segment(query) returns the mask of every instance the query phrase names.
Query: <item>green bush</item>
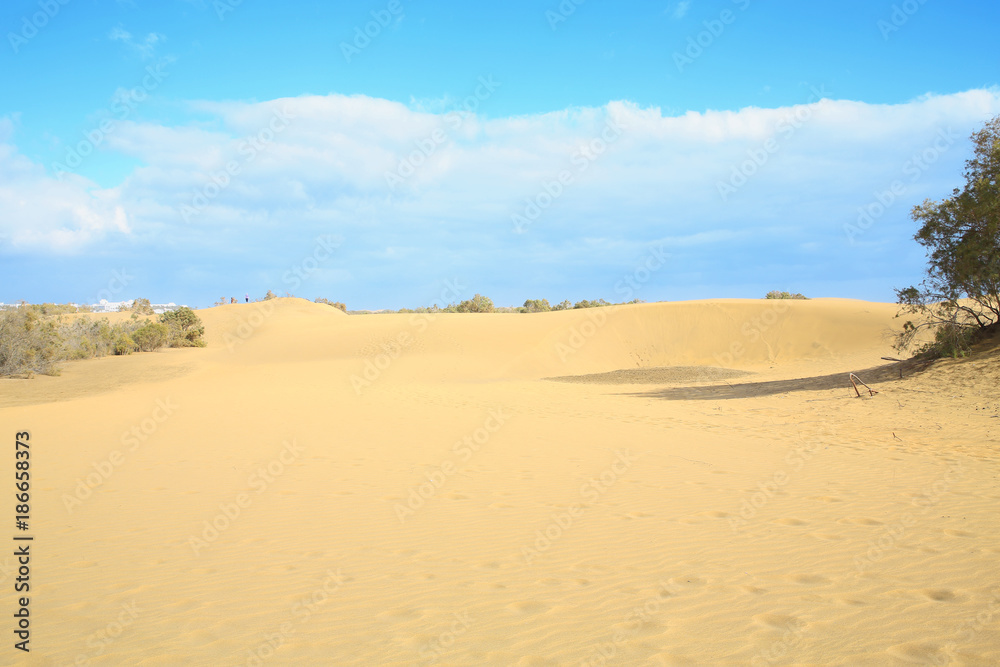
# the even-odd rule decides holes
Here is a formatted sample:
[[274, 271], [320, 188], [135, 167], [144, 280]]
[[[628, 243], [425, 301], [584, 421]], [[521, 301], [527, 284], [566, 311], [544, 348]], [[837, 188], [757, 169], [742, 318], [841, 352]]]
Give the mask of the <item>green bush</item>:
[[155, 351], [167, 344], [170, 336], [170, 331], [168, 326], [161, 322], [147, 322], [134, 331], [130, 336], [140, 351], [145, 352]]
[[786, 291], [780, 291], [774, 290], [766, 293], [765, 299], [784, 299], [807, 300], [805, 296], [800, 293], [793, 294]]
[[341, 302], [333, 302], [325, 298], [320, 297], [315, 300], [316, 303], [320, 303], [328, 305], [341, 310], [346, 313], [347, 309], [345, 304]]
[[143, 298], [136, 298], [133, 302], [130, 310], [135, 314], [142, 315], [150, 315], [154, 314], [151, 304], [149, 299]]
[[139, 347], [129, 334], [122, 331], [115, 339], [113, 347], [113, 351], [115, 355], [127, 355], [139, 350]]
[[602, 298], [598, 300], [594, 301], [583, 300], [573, 305], [573, 309], [589, 308], [600, 307], [612, 305], [608, 302]]
[[189, 307], [182, 307], [176, 310], [163, 313], [160, 318], [160, 322], [169, 328], [168, 343], [170, 347], [204, 347], [205, 343], [203, 339], [204, 327], [200, 319]]
[[546, 312], [552, 310], [552, 308], [547, 299], [530, 299], [525, 301], [523, 307], [525, 312], [533, 313], [536, 312]]
[[52, 323], [43, 321], [33, 309], [24, 307], [15, 309], [0, 311], [0, 376], [22, 376], [34, 373], [49, 374], [56, 374], [54, 363], [57, 359], [59, 350], [57, 333]]
[[472, 299], [463, 301], [457, 305], [456, 312], [465, 313], [492, 313], [495, 309], [492, 300], [477, 293]]

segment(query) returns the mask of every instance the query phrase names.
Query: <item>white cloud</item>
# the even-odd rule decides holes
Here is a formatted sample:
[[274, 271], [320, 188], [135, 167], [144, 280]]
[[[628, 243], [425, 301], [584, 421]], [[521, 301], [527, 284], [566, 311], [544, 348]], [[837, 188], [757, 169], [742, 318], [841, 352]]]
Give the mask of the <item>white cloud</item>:
[[[58, 180], [49, 176], [41, 166], [32, 162], [8, 143], [0, 143], [0, 212], [0, 236], [5, 237], [5, 249], [17, 251], [35, 251], [76, 252], [109, 234], [128, 234], [130, 230], [128, 216], [116, 190], [101, 190], [94, 184], [79, 177], [69, 177], [65, 180]], [[4, 125], [6, 119], [0, 119], [0, 128]]]
[[691, 4], [691, 0], [682, 0], [673, 8], [673, 17], [678, 20], [684, 17], [687, 13], [689, 9]]
[[108, 37], [111, 41], [118, 41], [123, 43], [131, 50], [136, 53], [144, 60], [148, 60], [154, 57], [157, 46], [167, 39], [161, 34], [153, 32], [148, 34], [140, 41], [136, 41], [131, 33], [120, 26], [114, 28], [109, 32]]
[[[124, 121], [103, 147], [138, 159], [143, 163], [116, 188], [102, 190], [82, 179], [54, 180], [5, 141], [0, 158], [0, 210], [7, 212], [0, 226], [10, 244], [77, 250], [97, 240], [130, 236], [132, 244], [170, 243], [189, 248], [239, 246], [274, 257], [277, 240], [332, 232], [345, 237], [344, 266], [357, 281], [378, 280], [378, 254], [388, 247], [408, 249], [389, 258], [427, 282], [457, 262], [466, 267], [515, 266], [525, 257], [556, 256], [576, 266], [600, 265], [660, 238], [679, 250], [687, 273], [711, 275], [789, 261], [807, 250], [833, 265], [883, 257], [887, 245], [909, 242], [909, 208], [926, 197], [945, 197], [960, 180], [969, 132], [1000, 111], [1000, 91], [977, 90], [951, 95], [931, 95], [894, 106], [828, 99], [787, 108], [692, 112], [676, 116], [621, 100], [602, 106], [507, 118], [431, 113], [390, 101], [361, 96], [307, 96], [254, 103], [193, 102], [200, 123], [174, 126]], [[900, 180], [906, 193], [851, 247], [843, 230], [874, 197]], [[933, 146], [940, 132], [950, 132], [958, 140], [912, 179], [906, 164]], [[523, 233], [515, 234], [512, 219], [531, 201], [544, 204], [541, 213]], [[719, 191], [741, 169], [754, 172], [726, 198]], [[180, 212], [202, 193], [205, 205], [187, 220]], [[601, 145], [608, 123], [622, 127], [620, 137]], [[558, 197], [547, 195], [563, 172], [571, 177]], [[393, 190], [385, 179], [413, 166]], [[0, 120], [0, 141], [12, 133], [10, 120]], [[603, 238], [611, 253], [581, 240]], [[763, 149], [767, 158], [758, 166], [751, 162]], [[583, 151], [603, 151], [590, 161]]]

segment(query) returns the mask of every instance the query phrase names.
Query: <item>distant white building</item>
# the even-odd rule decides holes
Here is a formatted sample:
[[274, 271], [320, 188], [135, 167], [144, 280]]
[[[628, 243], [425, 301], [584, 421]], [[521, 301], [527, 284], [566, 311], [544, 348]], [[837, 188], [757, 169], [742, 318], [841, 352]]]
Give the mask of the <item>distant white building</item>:
[[[129, 300], [117, 302], [110, 302], [105, 299], [101, 299], [99, 303], [90, 306], [93, 312], [104, 312], [108, 313], [131, 309], [135, 300]], [[181, 307], [173, 302], [163, 304], [151, 304], [154, 313], [159, 314], [170, 311], [174, 311]]]

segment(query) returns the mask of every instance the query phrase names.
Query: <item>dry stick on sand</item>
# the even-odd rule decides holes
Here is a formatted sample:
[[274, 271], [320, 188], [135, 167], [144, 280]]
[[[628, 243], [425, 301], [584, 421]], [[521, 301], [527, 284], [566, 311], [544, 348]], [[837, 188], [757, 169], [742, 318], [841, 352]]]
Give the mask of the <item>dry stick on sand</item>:
[[859, 392], [855, 379], [859, 383], [867, 388], [871, 397], [878, 393], [870, 387], [854, 374], [850, 372], [849, 378], [854, 389], [857, 395], [857, 397], [861, 397], [860, 390]]

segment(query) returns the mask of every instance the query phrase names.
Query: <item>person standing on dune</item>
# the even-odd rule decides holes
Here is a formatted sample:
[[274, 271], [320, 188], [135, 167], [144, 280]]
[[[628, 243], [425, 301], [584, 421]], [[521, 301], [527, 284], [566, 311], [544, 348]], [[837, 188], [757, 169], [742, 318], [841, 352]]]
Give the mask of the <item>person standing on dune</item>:
[[247, 292], [245, 295], [246, 304], [247, 303], [249, 303], [249, 296]]

